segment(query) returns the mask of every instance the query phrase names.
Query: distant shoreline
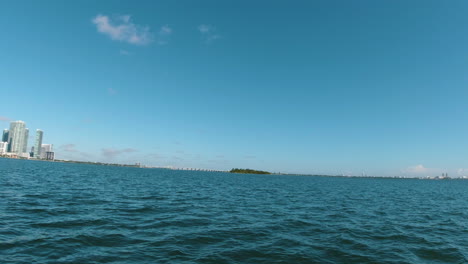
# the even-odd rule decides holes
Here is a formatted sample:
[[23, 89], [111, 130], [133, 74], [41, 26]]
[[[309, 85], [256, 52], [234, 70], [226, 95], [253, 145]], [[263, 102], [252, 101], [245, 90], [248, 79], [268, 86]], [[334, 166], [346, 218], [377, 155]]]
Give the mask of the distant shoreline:
[[94, 162], [86, 161], [64, 160], [57, 159], [55, 160], [31, 159], [25, 158], [17, 158], [9, 157], [4, 155], [0, 155], [0, 158], [8, 159], [23, 160], [33, 161], [65, 163], [83, 164], [103, 166], [124, 167], [134, 168], [157, 169], [177, 170], [182, 171], [194, 171], [217, 172], [228, 173], [232, 174], [269, 175], [299, 176], [320, 177], [350, 178], [375, 179], [409, 179], [432, 180], [468, 180], [468, 178], [464, 178], [460, 177], [454, 178], [446, 177], [448, 178], [442, 178], [438, 176], [434, 177], [414, 177], [392, 176], [372, 176], [332, 175], [307, 174], [285, 173], [278, 172], [276, 173], [246, 169], [238, 169], [243, 171], [235, 171], [236, 169], [232, 169], [231, 171], [214, 170], [202, 169], [178, 168], [164, 167], [150, 167], [138, 164], [122, 164], [114, 163]]
[[64, 160], [56, 159], [54, 160], [36, 159], [21, 158], [17, 158], [9, 157], [1, 154], [0, 158], [10, 159], [21, 160], [35, 161], [48, 162], [70, 163], [83, 164], [97, 165], [104, 166], [109, 166], [124, 167], [128, 167], [145, 168], [138, 164], [131, 165], [133, 164], [124, 164], [112, 163], [94, 162], [84, 161]]

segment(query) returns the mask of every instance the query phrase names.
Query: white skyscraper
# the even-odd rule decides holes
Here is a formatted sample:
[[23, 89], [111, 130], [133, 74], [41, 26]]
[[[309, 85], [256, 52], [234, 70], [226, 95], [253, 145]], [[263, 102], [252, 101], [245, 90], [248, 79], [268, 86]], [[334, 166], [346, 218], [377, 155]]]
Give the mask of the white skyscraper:
[[29, 129], [27, 128], [26, 127], [24, 135], [23, 146], [22, 153], [27, 153], [28, 140], [29, 136]]
[[42, 144], [43, 135], [43, 131], [39, 129], [36, 130], [36, 135], [34, 148], [33, 157], [38, 158], [42, 157], [41, 156]]
[[6, 154], [8, 147], [8, 143], [6, 142], [0, 142], [0, 155]]
[[8, 152], [15, 153], [20, 155], [26, 152], [27, 152], [27, 143], [29, 134], [29, 130], [26, 127], [26, 126], [25, 122], [21, 121], [15, 121], [10, 123], [10, 127], [8, 135]]

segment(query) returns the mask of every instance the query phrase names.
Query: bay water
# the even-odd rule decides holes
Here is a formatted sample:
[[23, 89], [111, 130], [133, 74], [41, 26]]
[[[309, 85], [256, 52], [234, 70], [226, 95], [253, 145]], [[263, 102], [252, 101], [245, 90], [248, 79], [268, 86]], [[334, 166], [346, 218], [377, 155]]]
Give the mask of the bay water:
[[0, 263], [414, 263], [468, 263], [468, 180], [439, 180], [323, 177], [276, 175], [254, 175], [211, 172], [134, 168], [6, 159], [0, 159]]

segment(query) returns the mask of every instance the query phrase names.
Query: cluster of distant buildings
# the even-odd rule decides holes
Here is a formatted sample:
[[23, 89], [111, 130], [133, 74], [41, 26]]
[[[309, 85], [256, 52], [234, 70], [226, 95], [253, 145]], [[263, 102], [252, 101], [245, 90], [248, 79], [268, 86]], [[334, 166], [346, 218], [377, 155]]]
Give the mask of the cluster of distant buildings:
[[26, 123], [22, 121], [14, 121], [10, 123], [10, 129], [4, 129], [0, 144], [0, 155], [9, 157], [14, 158], [30, 158], [48, 160], [55, 160], [55, 154], [53, 151], [53, 144], [42, 144], [44, 132], [38, 128], [36, 131], [35, 140], [34, 144], [31, 148], [30, 152], [26, 151], [28, 150], [29, 128], [26, 128]]
[[[447, 175], [449, 174], [447, 173], [442, 173], [442, 176], [428, 176], [424, 178], [421, 179], [429, 179], [438, 180], [453, 179]], [[465, 176], [461, 176], [463, 177], [459, 177], [464, 179], [467, 177]]]

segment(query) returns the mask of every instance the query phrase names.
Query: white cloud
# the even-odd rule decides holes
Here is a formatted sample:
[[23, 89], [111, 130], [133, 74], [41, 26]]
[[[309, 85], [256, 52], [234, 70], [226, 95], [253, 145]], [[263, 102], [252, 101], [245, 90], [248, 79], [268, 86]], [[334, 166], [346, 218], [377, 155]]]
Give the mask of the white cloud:
[[210, 25], [202, 24], [197, 27], [198, 31], [202, 34], [204, 41], [208, 44], [220, 38], [221, 38], [221, 36], [217, 34], [217, 32], [216, 28]]
[[152, 35], [150, 31], [149, 27], [145, 27], [137, 25], [131, 22], [131, 16], [128, 15], [118, 16], [112, 19], [107, 16], [99, 14], [92, 21], [96, 26], [98, 31], [108, 36], [114, 40], [126, 42], [137, 45], [144, 45], [150, 43], [152, 40]]
[[445, 172], [444, 170], [436, 168], [427, 168], [422, 165], [422, 164], [418, 164], [420, 165], [411, 166], [401, 171], [408, 174], [426, 174], [437, 175], [443, 172]]
[[412, 173], [424, 173], [428, 171], [429, 169], [424, 167], [421, 163], [420, 165], [411, 166], [405, 169], [405, 172]]

